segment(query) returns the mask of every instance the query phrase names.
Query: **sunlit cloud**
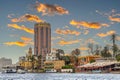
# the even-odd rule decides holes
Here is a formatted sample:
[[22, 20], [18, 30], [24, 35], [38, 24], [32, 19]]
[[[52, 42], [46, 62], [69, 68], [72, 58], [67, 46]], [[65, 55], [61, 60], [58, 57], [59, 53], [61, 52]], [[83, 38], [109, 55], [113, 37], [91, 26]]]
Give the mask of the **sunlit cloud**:
[[27, 37], [23, 36], [19, 39], [23, 40], [24, 43], [28, 45], [34, 45], [34, 43], [32, 39], [32, 38]]
[[11, 22], [23, 22], [27, 21], [34, 22], [43, 22], [42, 18], [41, 20], [37, 15], [28, 14], [24, 14], [26, 15], [21, 16], [18, 18], [12, 18], [12, 16], [8, 15], [8, 18], [11, 18]]
[[76, 35], [77, 36], [81, 34], [81, 33], [75, 30], [71, 30], [67, 29], [66, 30], [60, 29], [59, 28], [54, 31], [58, 34], [67, 35], [68, 34], [72, 35]]
[[[118, 13], [117, 12], [115, 9], [113, 9], [109, 12], [101, 12], [98, 10], [96, 10], [97, 13], [103, 16], [109, 17], [108, 18], [109, 20], [113, 22], [120, 22], [120, 14]], [[111, 24], [113, 24], [112, 22]]]
[[84, 46], [81, 46], [79, 49], [83, 51], [89, 50], [89, 48]]
[[111, 30], [105, 33], [97, 33], [97, 36], [102, 37], [106, 37], [111, 35], [117, 32], [113, 30]]
[[28, 33], [33, 34], [34, 34], [34, 30], [29, 28], [25, 26], [24, 25], [20, 26], [16, 24], [8, 24], [8, 27], [14, 28], [20, 30], [22, 30]]
[[86, 46], [90, 43], [95, 44], [100, 44], [93, 39], [94, 38], [90, 38], [86, 40], [84, 40], [84, 46]]
[[42, 13], [42, 15], [53, 15], [57, 14], [61, 15], [65, 14], [69, 14], [69, 11], [64, 8], [60, 6], [55, 4], [56, 5], [46, 4], [45, 4], [37, 2], [36, 3], [35, 7], [37, 11]]
[[29, 37], [22, 36], [21, 39], [22, 40], [25, 42], [29, 42], [32, 41], [32, 38], [27, 38]]
[[16, 34], [11, 34], [10, 37], [18, 37], [18, 35]]
[[120, 22], [120, 17], [117, 17], [109, 16], [109, 20], [115, 22]]
[[116, 38], [119, 42], [120, 40], [120, 36], [117, 36]]
[[54, 37], [51, 37], [51, 41], [52, 40], [62, 39], [62, 37], [58, 36]]
[[6, 42], [3, 44], [10, 46], [16, 45], [17, 46], [23, 47], [27, 45], [28, 44], [23, 43], [25, 42], [16, 41], [14, 42]]
[[89, 30], [85, 30], [84, 33], [86, 36], [89, 32]]
[[4, 44], [8, 46], [12, 46], [15, 45], [20, 47], [24, 47], [28, 45], [34, 45], [33, 40], [32, 42], [32, 38], [27, 38], [29, 37], [22, 36], [20, 39], [23, 41], [17, 41], [5, 42]]
[[57, 43], [62, 46], [66, 45], [75, 44], [80, 42], [80, 40], [72, 40], [68, 41], [62, 40]]
[[82, 21], [71, 20], [70, 23], [72, 25], [78, 28], [82, 27], [80, 26], [87, 28], [96, 29], [100, 29], [102, 26], [109, 27], [109, 25], [105, 23], [92, 22]]

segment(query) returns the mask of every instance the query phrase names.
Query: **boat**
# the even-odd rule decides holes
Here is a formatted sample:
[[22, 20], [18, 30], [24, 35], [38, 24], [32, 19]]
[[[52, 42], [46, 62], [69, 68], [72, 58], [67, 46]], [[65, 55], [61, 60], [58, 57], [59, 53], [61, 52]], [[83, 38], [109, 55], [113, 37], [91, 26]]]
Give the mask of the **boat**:
[[25, 74], [27, 72], [25, 70], [19, 69], [17, 71], [18, 74]]
[[2, 67], [2, 73], [16, 73], [17, 71], [15, 67]]
[[99, 70], [92, 70], [92, 73], [101, 73], [103, 71]]
[[48, 69], [44, 72], [49, 73], [56, 73], [58, 71], [54, 69]]
[[3, 68], [2, 73], [16, 73], [16, 70], [14, 69], [4, 69]]

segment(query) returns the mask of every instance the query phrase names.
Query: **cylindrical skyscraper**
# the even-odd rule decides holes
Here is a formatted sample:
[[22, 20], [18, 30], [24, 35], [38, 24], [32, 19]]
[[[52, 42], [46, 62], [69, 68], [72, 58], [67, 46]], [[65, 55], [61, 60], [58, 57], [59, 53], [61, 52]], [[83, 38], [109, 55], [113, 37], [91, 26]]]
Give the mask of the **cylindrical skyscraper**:
[[34, 26], [34, 54], [37, 56], [41, 56], [42, 58], [42, 64], [45, 60], [46, 54], [51, 52], [51, 27], [49, 23], [43, 22], [39, 22], [41, 23], [36, 23]]

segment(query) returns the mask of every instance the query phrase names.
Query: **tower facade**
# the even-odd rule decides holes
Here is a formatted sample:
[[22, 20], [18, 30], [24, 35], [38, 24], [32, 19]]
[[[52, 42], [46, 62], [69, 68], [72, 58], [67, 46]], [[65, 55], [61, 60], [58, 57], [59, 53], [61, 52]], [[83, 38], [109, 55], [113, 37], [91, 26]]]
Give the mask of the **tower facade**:
[[42, 60], [44, 63], [45, 60], [46, 54], [51, 52], [51, 27], [49, 23], [43, 22], [39, 22], [41, 23], [36, 23], [34, 26], [34, 54], [37, 56], [42, 56]]

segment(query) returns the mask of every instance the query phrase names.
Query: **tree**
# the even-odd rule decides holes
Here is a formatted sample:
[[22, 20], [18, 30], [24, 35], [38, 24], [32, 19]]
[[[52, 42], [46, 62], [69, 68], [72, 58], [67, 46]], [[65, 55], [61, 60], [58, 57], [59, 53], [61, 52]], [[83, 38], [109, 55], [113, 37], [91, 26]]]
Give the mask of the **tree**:
[[111, 35], [111, 40], [113, 44], [112, 48], [113, 52], [113, 56], [114, 58], [118, 50], [117, 45], [115, 43], [117, 36], [115, 33]]
[[95, 55], [99, 55], [100, 53], [100, 47], [101, 46], [97, 45], [96, 44]]
[[77, 49], [75, 49], [75, 55], [78, 57], [80, 55], [80, 51], [77, 47]]
[[71, 58], [74, 65], [77, 66], [78, 64], [78, 57], [80, 54], [80, 50], [78, 49], [76, 49], [71, 52], [72, 56]]
[[89, 49], [91, 50], [88, 52], [94, 54], [93, 49], [93, 43], [89, 43], [88, 46]]
[[61, 60], [62, 55], [64, 55], [64, 50], [60, 49], [57, 49], [56, 52], [57, 52], [56, 55], [59, 60]]
[[69, 65], [70, 63], [70, 57], [68, 56], [62, 56], [62, 60], [66, 61], [65, 62], [65, 65]]
[[116, 60], [119, 61], [120, 61], [120, 54], [117, 54], [116, 56]]
[[90, 62], [91, 63], [95, 62], [95, 60], [93, 59], [91, 59]]
[[110, 57], [112, 56], [110, 52], [109, 51], [109, 46], [105, 46], [103, 50], [101, 52], [101, 56], [105, 58]]

